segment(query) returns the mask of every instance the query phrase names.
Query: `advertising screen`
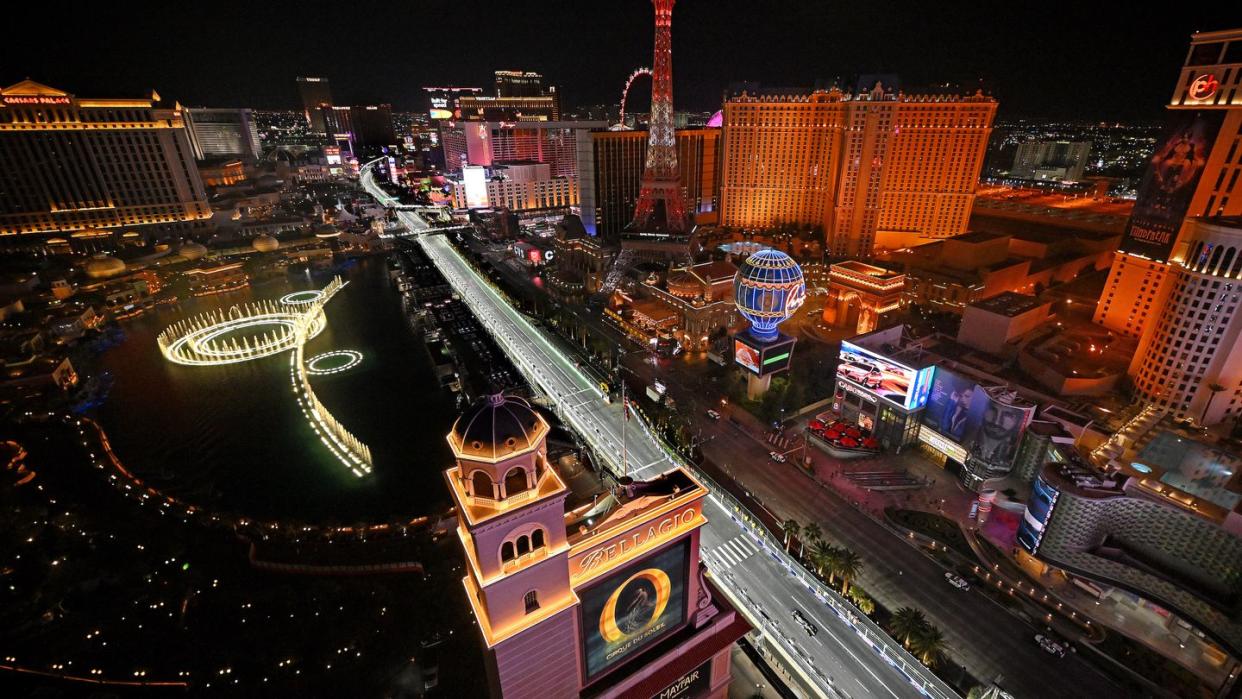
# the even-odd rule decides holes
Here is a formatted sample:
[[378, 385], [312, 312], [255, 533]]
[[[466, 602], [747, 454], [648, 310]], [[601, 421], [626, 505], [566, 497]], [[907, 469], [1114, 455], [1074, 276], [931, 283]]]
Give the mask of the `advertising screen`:
[[687, 595], [686, 586], [690, 539], [685, 537], [680, 542], [644, 560], [640, 560], [609, 575], [600, 582], [579, 593], [581, 600], [581, 633], [584, 645], [583, 654], [586, 666], [586, 676], [593, 679], [681, 627], [686, 617]]
[[911, 389], [916, 379], [916, 371], [910, 368], [891, 361], [875, 353], [847, 342], [843, 341], [841, 345], [837, 376], [872, 390], [878, 395], [901, 405], [908, 406], [911, 399]]
[[735, 339], [734, 352], [735, 361], [755, 374], [760, 374], [760, 356], [758, 351], [740, 341]]
[[1019, 407], [1003, 403], [995, 399], [972, 379], [941, 368], [935, 372], [921, 422], [939, 435], [963, 447], [973, 458], [995, 467], [1002, 468], [1010, 466], [1015, 458], [1023, 434], [1034, 414], [1034, 406]]
[[1019, 544], [1030, 553], [1036, 553], [1042, 540], [1043, 533], [1060, 492], [1048, 485], [1041, 476], [1034, 481], [1031, 496], [1018, 529], [1016, 537]]
[[1012, 465], [1025, 430], [1033, 416], [1034, 407], [1019, 407], [999, 402], [979, 387], [975, 389], [971, 402], [971, 423], [973, 428], [968, 435], [970, 456], [994, 468], [1007, 468]]
[[1166, 129], [1150, 159], [1120, 246], [1122, 251], [1161, 261], [1167, 260], [1223, 119], [1224, 110], [1211, 111], [1169, 110]]

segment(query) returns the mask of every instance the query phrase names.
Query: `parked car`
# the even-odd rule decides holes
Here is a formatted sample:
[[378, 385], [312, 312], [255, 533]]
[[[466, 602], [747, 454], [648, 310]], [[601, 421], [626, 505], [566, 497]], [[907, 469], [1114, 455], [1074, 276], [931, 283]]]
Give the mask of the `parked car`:
[[706, 414], [711, 420], [716, 421], [721, 418], [721, 414], [713, 409], [706, 410]]
[[773, 451], [768, 453], [772, 460], [778, 463], [786, 463], [786, 456], [778, 452]]
[[953, 586], [961, 590], [969, 590], [970, 587], [968, 581], [961, 577], [951, 572], [946, 572], [944, 577]]

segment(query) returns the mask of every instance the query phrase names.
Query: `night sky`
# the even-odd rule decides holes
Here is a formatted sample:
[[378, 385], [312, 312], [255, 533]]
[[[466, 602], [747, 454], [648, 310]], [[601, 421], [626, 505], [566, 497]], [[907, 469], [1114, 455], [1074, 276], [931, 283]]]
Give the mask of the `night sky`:
[[[537, 70], [563, 92], [563, 106], [616, 102], [625, 78], [634, 67], [651, 64], [652, 9], [645, 0], [569, 0], [486, 2], [479, 0], [376, 0], [128, 3], [126, 2], [20, 2], [4, 9], [9, 30], [0, 46], [0, 83], [9, 84], [27, 76], [82, 96], [134, 97], [151, 88], [189, 105], [291, 108], [297, 104], [295, 75], [322, 75], [330, 78], [337, 103], [388, 101], [399, 109], [422, 108], [419, 87], [436, 83], [490, 87], [493, 68]], [[1185, 55], [1190, 32], [1242, 27], [1242, 2], [1179, 3], [1157, 16], [1137, 3], [1087, 3], [882, 1], [679, 0], [673, 19], [675, 98], [678, 109], [718, 109], [722, 90], [732, 81], [755, 80], [771, 86], [796, 86], [837, 81], [849, 87], [858, 74], [897, 73], [908, 87], [947, 82], [986, 88], [1001, 101], [1001, 118], [1025, 116], [1094, 120], [1145, 120], [1158, 118]]]

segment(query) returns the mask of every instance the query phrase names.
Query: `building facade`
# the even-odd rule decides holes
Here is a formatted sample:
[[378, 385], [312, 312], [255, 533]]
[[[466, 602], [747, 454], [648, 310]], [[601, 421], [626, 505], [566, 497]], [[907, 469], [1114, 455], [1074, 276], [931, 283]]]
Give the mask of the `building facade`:
[[557, 121], [561, 119], [559, 98], [555, 87], [549, 87], [547, 94], [534, 96], [506, 97], [472, 94], [462, 94], [458, 96], [457, 102], [460, 118], [470, 121]]
[[644, 482], [623, 481], [617, 488], [600, 494], [617, 505], [601, 509], [573, 494], [547, 454], [548, 423], [522, 399], [497, 395], [485, 397], [459, 418], [448, 437], [456, 462], [444, 475], [457, 510], [457, 535], [465, 552], [466, 570], [462, 583], [479, 626], [491, 695], [505, 698], [657, 696], [694, 672], [700, 697], [726, 697], [730, 676], [730, 646], [750, 628], [713, 590], [699, 560], [699, 533], [706, 490], [681, 468]]
[[374, 105], [336, 106], [322, 106], [319, 110], [324, 122], [327, 135], [331, 138], [337, 147], [356, 155], [369, 148], [373, 149], [396, 144], [397, 140], [393, 123], [391, 105], [387, 104]]
[[1081, 180], [1091, 148], [1091, 142], [1045, 141], [1032, 141], [1018, 144], [1009, 174], [1013, 178], [1060, 181], [1065, 180], [1076, 181]]
[[[621, 131], [595, 130], [577, 140], [577, 164], [579, 177], [581, 214], [583, 223], [590, 235], [599, 236], [610, 242], [619, 242], [622, 231], [633, 217], [645, 164], [648, 136], [646, 131]], [[679, 172], [688, 207], [697, 222], [711, 222], [718, 208], [721, 160], [719, 154], [721, 130], [713, 128], [680, 130], [676, 132]]]
[[548, 163], [554, 176], [577, 176], [577, 143], [579, 138], [589, 138], [589, 130], [604, 128], [607, 123], [586, 121], [510, 122], [457, 121], [442, 123], [440, 127], [441, 141], [445, 153], [446, 171], [458, 173], [464, 164], [488, 167], [518, 162]]
[[328, 79], [323, 77], [297, 77], [296, 81], [300, 99], [308, 127], [316, 133], [327, 133], [324, 115], [320, 108], [324, 106], [333, 106], [333, 100]]
[[222, 158], [238, 158], [252, 162], [258, 160], [262, 153], [260, 138], [251, 109], [185, 108], [184, 119], [195, 158], [200, 161]]
[[1153, 311], [1149, 331], [1143, 335], [1129, 371], [1138, 395], [1152, 406], [1211, 425], [1236, 417], [1242, 410], [1242, 346], [1239, 341], [1242, 330], [1242, 313], [1238, 313], [1238, 301], [1242, 288], [1242, 216], [1195, 219], [1187, 223], [1183, 237], [1165, 272], [1167, 290], [1157, 311]]
[[799, 94], [751, 95], [745, 92], [726, 101], [723, 117], [724, 145], [721, 191], [721, 225], [759, 230], [789, 223], [822, 226], [832, 255], [870, 256], [878, 233], [895, 232], [937, 238], [965, 232], [996, 108], [996, 101], [986, 96], [906, 95], [877, 91], [850, 96], [837, 89]]
[[122, 229], [153, 235], [164, 233], [188, 233], [205, 227], [211, 215], [179, 105], [164, 103], [156, 93], [141, 99], [84, 99], [28, 80], [0, 90], [0, 237], [12, 246], [56, 236], [90, 235], [100, 229], [120, 236]]
[[1242, 90], [1242, 29], [1192, 34], [1190, 47], [1167, 109], [1166, 129], [1153, 154], [1093, 320], [1115, 332], [1137, 338], [1144, 334], [1161, 308], [1169, 287], [1170, 256], [1186, 234], [1188, 217], [1242, 215]]

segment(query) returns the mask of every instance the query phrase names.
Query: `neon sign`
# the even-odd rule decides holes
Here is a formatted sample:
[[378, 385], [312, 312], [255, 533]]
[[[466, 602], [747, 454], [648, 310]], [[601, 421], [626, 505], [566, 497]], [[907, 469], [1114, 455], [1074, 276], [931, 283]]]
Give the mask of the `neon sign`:
[[1219, 86], [1219, 81], [1212, 73], [1206, 73], [1195, 78], [1189, 87], [1188, 94], [1190, 98], [1197, 100], [1203, 100], [1211, 98], [1216, 93]]
[[638, 528], [622, 536], [613, 539], [607, 543], [576, 556], [571, 564], [571, 575], [575, 582], [587, 577], [602, 567], [619, 559], [627, 558], [636, 551], [652, 548], [657, 545], [684, 531], [689, 527], [701, 523], [701, 502], [696, 502], [665, 516], [659, 520]]
[[66, 96], [5, 96], [3, 100], [5, 104], [22, 105], [54, 105], [69, 104], [71, 100]]

